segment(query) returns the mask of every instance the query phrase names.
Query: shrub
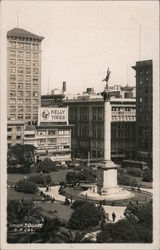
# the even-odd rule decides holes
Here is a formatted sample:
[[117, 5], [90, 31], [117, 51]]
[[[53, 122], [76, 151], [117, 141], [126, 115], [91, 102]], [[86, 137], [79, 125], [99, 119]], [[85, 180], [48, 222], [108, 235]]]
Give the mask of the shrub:
[[88, 182], [86, 183], [91, 183], [95, 182], [96, 178], [96, 173], [90, 170], [86, 169], [82, 170], [84, 171], [74, 172], [68, 172], [66, 176], [66, 179], [69, 184], [75, 184], [81, 181]]
[[126, 171], [126, 173], [132, 176], [139, 177], [143, 176], [142, 175], [142, 170], [137, 168], [127, 168]]
[[44, 160], [37, 165], [36, 170], [38, 172], [49, 173], [54, 171], [58, 171], [58, 167], [56, 165], [51, 159], [47, 158], [44, 159]]
[[73, 212], [68, 224], [69, 228], [77, 230], [85, 230], [91, 227], [94, 227], [98, 225], [100, 221], [104, 220], [104, 212], [93, 204], [94, 203], [85, 202], [76, 207], [74, 212]]
[[27, 193], [36, 193], [38, 191], [37, 186], [34, 182], [28, 179], [29, 180], [25, 179], [27, 180], [21, 180], [17, 182], [16, 187], [16, 191]]
[[133, 177], [129, 176], [126, 174], [118, 174], [118, 183], [119, 185], [132, 186], [137, 186], [137, 182], [136, 181]]
[[80, 206], [84, 204], [86, 201], [80, 200], [75, 200], [72, 205], [71, 208], [74, 209], [75, 209]]
[[49, 175], [42, 175], [44, 176], [40, 175], [34, 175], [36, 176], [31, 176], [27, 179], [30, 180], [30, 181], [35, 183], [38, 184], [42, 184], [42, 185], [46, 184], [50, 184], [51, 182], [51, 176]]
[[142, 181], [148, 182], [152, 182], [152, 170], [150, 169], [149, 169], [145, 170], [145, 172], [143, 173], [143, 177]]

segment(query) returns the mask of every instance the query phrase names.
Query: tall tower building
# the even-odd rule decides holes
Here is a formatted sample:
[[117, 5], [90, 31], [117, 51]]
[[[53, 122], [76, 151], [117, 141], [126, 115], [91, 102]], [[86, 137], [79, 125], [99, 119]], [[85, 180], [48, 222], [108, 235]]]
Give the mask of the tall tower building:
[[150, 166], [152, 163], [152, 110], [152, 89], [153, 77], [152, 60], [147, 60], [145, 61], [140, 61], [136, 62], [136, 65], [132, 67], [136, 72], [136, 134], [136, 143], [137, 159], [139, 160], [148, 161]]
[[8, 98], [7, 112], [8, 114], [8, 121], [20, 121], [25, 123], [23, 124], [35, 124], [38, 119], [38, 107], [40, 107], [41, 99], [41, 42], [44, 38], [44, 37], [33, 34], [23, 29], [15, 28], [7, 32], [7, 66]]

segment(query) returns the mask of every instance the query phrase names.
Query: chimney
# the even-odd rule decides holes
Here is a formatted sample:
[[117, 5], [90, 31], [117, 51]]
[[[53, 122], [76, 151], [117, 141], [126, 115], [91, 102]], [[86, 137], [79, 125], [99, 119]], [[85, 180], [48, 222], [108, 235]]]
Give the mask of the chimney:
[[67, 82], [63, 81], [63, 92], [66, 92], [66, 83]]

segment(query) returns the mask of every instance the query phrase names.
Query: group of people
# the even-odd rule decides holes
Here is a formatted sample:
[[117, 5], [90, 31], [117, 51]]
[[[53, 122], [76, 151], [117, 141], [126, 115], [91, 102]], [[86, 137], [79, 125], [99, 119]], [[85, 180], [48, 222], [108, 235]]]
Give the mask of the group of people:
[[[114, 211], [113, 210], [112, 217], [112, 221], [115, 222], [116, 215]], [[109, 216], [108, 212], [107, 214], [106, 212], [105, 217], [108, 223], [109, 220], [110, 222]]]

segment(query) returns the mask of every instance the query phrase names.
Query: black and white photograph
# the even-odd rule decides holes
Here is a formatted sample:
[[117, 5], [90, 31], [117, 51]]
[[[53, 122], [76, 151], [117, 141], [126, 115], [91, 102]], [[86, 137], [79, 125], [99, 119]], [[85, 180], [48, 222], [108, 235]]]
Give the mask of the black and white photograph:
[[0, 54], [1, 104], [1, 249], [132, 249], [151, 249], [160, 250], [159, 205], [160, 184], [159, 145], [159, 1], [84, 1], [2, 0], [0, 4], [1, 10], [0, 34], [1, 40]]

